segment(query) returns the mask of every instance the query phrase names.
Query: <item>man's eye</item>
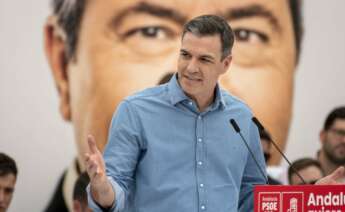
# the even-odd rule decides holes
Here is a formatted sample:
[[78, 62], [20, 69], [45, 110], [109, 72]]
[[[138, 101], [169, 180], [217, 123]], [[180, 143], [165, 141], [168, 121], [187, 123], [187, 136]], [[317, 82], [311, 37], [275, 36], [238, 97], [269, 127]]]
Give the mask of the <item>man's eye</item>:
[[156, 26], [149, 26], [147, 27], [142, 27], [133, 29], [125, 33], [125, 37], [135, 36], [139, 36], [151, 39], [165, 39], [170, 37], [173, 36], [173, 32], [170, 30], [164, 27]]
[[183, 58], [189, 58], [190, 55], [188, 53], [184, 52], [180, 52], [180, 56]]
[[242, 42], [256, 43], [259, 42], [263, 43], [267, 43], [269, 42], [269, 38], [266, 34], [259, 32], [255, 30], [250, 30], [242, 28], [239, 28], [234, 30], [234, 33], [237, 41]]
[[6, 194], [10, 194], [14, 192], [12, 191], [15, 189], [10, 188], [6, 188], [5, 191]]
[[211, 61], [210, 60], [205, 58], [201, 58], [200, 61], [204, 63], [211, 63]]

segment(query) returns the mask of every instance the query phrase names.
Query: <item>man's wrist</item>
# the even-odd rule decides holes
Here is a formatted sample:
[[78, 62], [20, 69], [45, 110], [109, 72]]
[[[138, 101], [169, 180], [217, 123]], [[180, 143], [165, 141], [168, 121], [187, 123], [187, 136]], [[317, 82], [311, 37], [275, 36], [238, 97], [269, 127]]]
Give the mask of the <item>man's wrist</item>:
[[106, 179], [103, 183], [99, 184], [96, 186], [91, 183], [90, 186], [91, 194], [96, 203], [103, 208], [111, 208], [115, 201], [115, 192], [113, 189], [111, 184], [107, 178]]

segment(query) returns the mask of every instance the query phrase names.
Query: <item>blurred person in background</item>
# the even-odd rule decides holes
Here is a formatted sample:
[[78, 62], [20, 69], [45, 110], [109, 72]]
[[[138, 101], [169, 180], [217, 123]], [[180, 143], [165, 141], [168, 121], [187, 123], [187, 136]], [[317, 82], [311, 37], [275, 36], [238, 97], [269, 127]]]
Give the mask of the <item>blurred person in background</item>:
[[16, 162], [9, 156], [4, 153], [0, 153], [0, 212], [6, 212], [10, 205], [13, 195], [15, 188], [16, 181], [18, 172]]
[[86, 189], [90, 181], [90, 179], [87, 173], [85, 172], [83, 172], [79, 177], [76, 182], [74, 187], [73, 196], [73, 212], [92, 212], [92, 211], [88, 206], [87, 194]]
[[[318, 153], [318, 161], [320, 162], [321, 166], [324, 171], [326, 175], [330, 174], [340, 166], [345, 166], [345, 106], [341, 106], [332, 110], [328, 115], [324, 123], [323, 129], [321, 130], [320, 134], [321, 148]], [[345, 176], [341, 181], [345, 184]]]
[[[272, 139], [269, 133], [265, 130], [259, 130], [260, 139], [263, 150], [263, 152], [266, 164], [267, 166], [268, 161], [270, 158], [272, 154], [271, 145], [272, 147], [271, 141]], [[267, 176], [268, 180], [268, 184], [273, 185], [278, 185], [282, 184], [280, 181], [274, 178], [268, 173]]]
[[293, 185], [314, 184], [319, 180], [324, 177], [324, 173], [319, 162], [317, 160], [310, 158], [302, 158], [293, 162], [292, 165], [305, 181], [305, 183], [303, 182], [290, 166], [288, 170], [288, 175], [289, 185]]

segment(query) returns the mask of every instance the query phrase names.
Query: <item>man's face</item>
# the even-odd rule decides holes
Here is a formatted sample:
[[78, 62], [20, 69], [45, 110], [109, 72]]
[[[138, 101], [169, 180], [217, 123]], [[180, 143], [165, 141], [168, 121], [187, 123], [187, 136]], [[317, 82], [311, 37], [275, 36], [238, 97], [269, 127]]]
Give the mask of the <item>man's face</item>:
[[182, 38], [180, 54], [178, 60], [178, 80], [182, 88], [186, 94], [193, 98], [206, 99], [213, 95], [216, 84], [221, 74], [225, 73], [231, 61], [230, 55], [222, 60], [221, 42], [219, 34], [210, 36], [197, 36], [188, 32]]
[[[299, 173], [306, 182], [308, 184], [314, 184], [315, 182], [323, 177], [323, 174], [320, 168], [314, 165], [312, 165], [298, 171]], [[299, 185], [304, 184], [301, 180], [296, 174], [292, 174], [291, 179], [291, 185]]]
[[293, 78], [296, 54], [291, 17], [287, 0], [240, 0], [225, 0], [205, 1], [183, 0], [139, 0], [120, 1], [116, 0], [106, 1], [88, 1], [81, 24], [76, 57], [76, 61], [69, 61], [67, 68], [67, 93], [62, 95], [61, 107], [71, 111], [71, 119], [74, 125], [75, 132], [80, 158], [87, 149], [86, 138], [87, 134], [92, 133], [96, 138], [98, 147], [103, 149], [107, 141], [108, 130], [112, 115], [118, 104], [123, 98], [139, 90], [155, 85], [163, 74], [177, 69], [177, 59], [179, 55], [183, 25], [192, 18], [204, 14], [213, 14], [220, 15], [228, 20], [236, 36], [233, 52], [233, 58], [230, 70], [220, 78], [222, 87], [239, 97], [249, 104], [255, 114], [266, 126], [280, 146], [284, 146], [288, 131], [291, 113]]
[[345, 120], [343, 119], [336, 119], [332, 126], [326, 131], [321, 132], [322, 151], [324, 151], [326, 157], [333, 163], [337, 165], [344, 165], [345, 163]]
[[12, 199], [13, 194], [16, 180], [16, 177], [14, 176], [15, 175], [11, 173], [3, 176], [0, 176], [0, 212], [4, 212], [7, 211], [8, 208]]

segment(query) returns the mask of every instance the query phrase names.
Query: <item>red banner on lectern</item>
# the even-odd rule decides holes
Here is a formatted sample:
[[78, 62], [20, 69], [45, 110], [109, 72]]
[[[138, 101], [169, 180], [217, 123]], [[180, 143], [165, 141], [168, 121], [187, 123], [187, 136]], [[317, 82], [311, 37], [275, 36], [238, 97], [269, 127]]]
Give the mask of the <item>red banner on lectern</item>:
[[345, 212], [345, 185], [318, 185], [284, 186], [277, 186], [256, 186], [254, 189], [254, 211], [257, 212]]

